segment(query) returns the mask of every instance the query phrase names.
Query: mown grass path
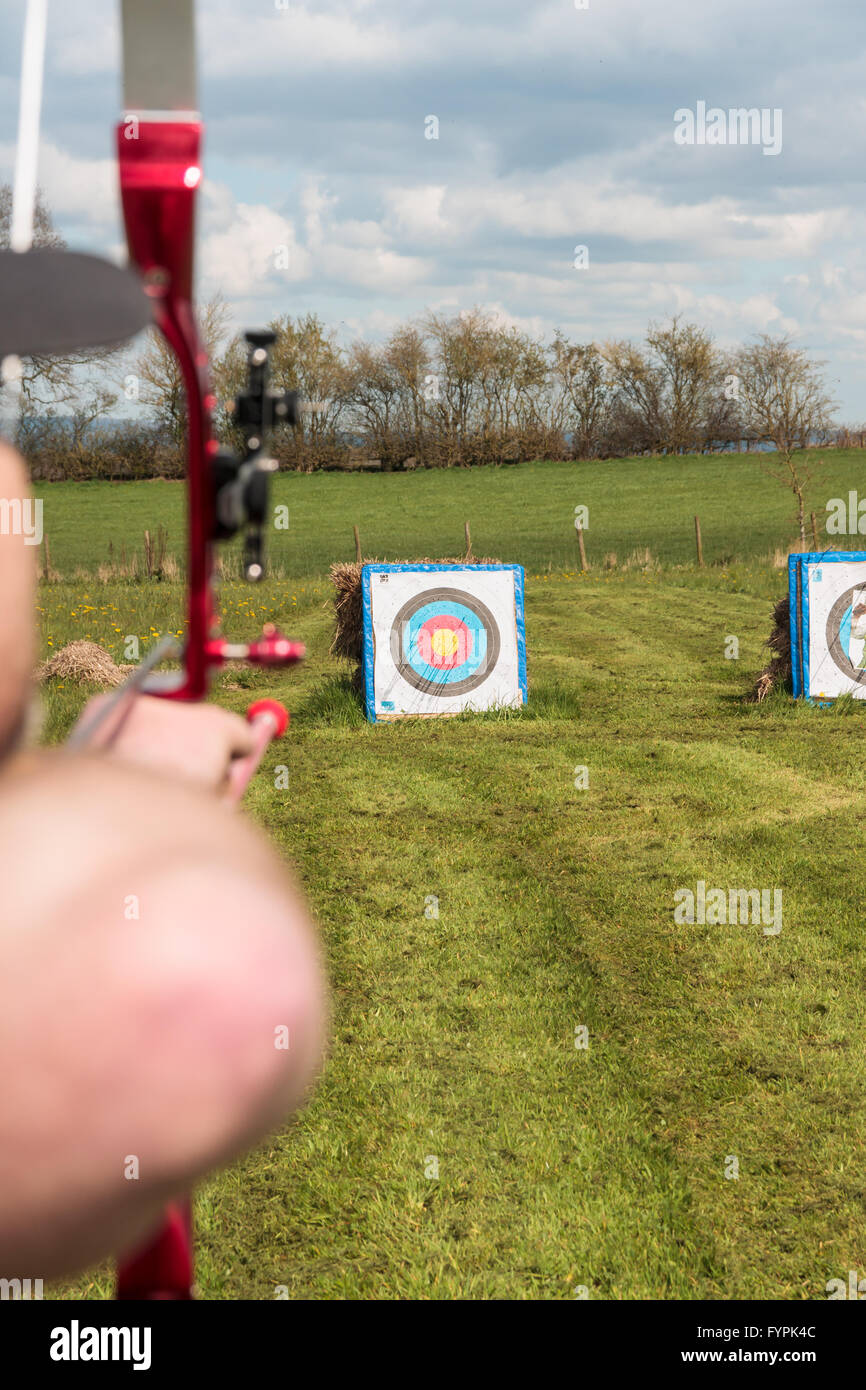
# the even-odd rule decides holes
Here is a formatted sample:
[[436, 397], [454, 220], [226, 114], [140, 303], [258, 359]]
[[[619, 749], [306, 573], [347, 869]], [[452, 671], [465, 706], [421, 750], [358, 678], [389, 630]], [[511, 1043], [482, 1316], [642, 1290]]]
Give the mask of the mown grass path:
[[[742, 703], [767, 638], [770, 597], [782, 590], [782, 576], [753, 570], [562, 576], [528, 580], [530, 707], [518, 717], [486, 716], [368, 727], [326, 651], [330, 623], [319, 598], [296, 608], [295, 630], [311, 645], [307, 670], [272, 693], [290, 698], [296, 711], [290, 743], [270, 758], [291, 768], [288, 793], [265, 774], [256, 782], [251, 809], [296, 866], [321, 921], [334, 991], [333, 1046], [312, 1104], [285, 1133], [199, 1191], [200, 1284], [205, 1298], [271, 1297], [284, 1284], [292, 1297], [573, 1297], [580, 1286], [602, 1298], [823, 1298], [826, 1281], [865, 1267], [863, 1145], [866, 1080], [866, 951], [862, 916], [863, 774], [861, 711], [796, 708], [782, 695], [757, 708]], [[758, 925], [676, 925], [673, 893], [702, 879], [711, 887], [783, 889], [783, 931], [769, 938]], [[67, 691], [51, 707], [56, 733], [70, 717]], [[68, 1292], [105, 1291], [102, 1274], [69, 1287]], [[231, 679], [223, 696], [241, 708], [249, 696]], [[727, 636], [739, 637], [740, 660], [724, 659]], [[588, 768], [588, 788], [574, 787], [576, 767]], [[579, 1025], [588, 1029], [588, 1048], [574, 1046]]]
[[[742, 707], [743, 669], [766, 633], [766, 604], [741, 594], [711, 594], [640, 578], [596, 584], [565, 581], [531, 589], [529, 615], [538, 718], [303, 734], [298, 751], [299, 797], [285, 830], [331, 935], [339, 1014], [333, 1069], [291, 1144], [288, 1210], [307, 1214], [291, 1234], [283, 1278], [298, 1293], [566, 1296], [579, 1284], [604, 1297], [820, 1297], [826, 1280], [863, 1261], [863, 964], [856, 856], [864, 805], [859, 758], [859, 720]], [[726, 887], [782, 887], [785, 905], [782, 935], [768, 939], [758, 927], [676, 926], [673, 893], [702, 879]], [[300, 1256], [325, 1197], [327, 1215], [313, 1262]], [[740, 633], [741, 662], [724, 661], [724, 637]], [[439, 1156], [439, 1182], [424, 1181], [426, 1155]], [[423, 917], [428, 894], [439, 896], [439, 920]], [[589, 789], [573, 787], [577, 765], [589, 767]], [[577, 1024], [589, 1028], [588, 1050], [574, 1048]], [[724, 1178], [729, 1155], [739, 1158], [739, 1180]]]
[[[271, 1297], [284, 1284], [295, 1297], [529, 1297], [688, 1298], [824, 1298], [826, 1280], [866, 1271], [863, 1158], [866, 1015], [861, 865], [865, 809], [860, 708], [808, 709], [777, 695], [759, 709], [744, 703], [785, 577], [757, 558], [790, 539], [791, 498], [750, 458], [723, 457], [376, 476], [291, 476], [277, 481], [292, 524], [273, 544], [278, 575], [257, 591], [224, 585], [226, 625], [241, 637], [273, 618], [309, 643], [308, 665], [288, 678], [232, 671], [217, 696], [241, 711], [254, 692], [284, 697], [295, 713], [290, 740], [269, 758], [290, 768], [288, 791], [263, 773], [251, 793], [251, 810], [296, 866], [320, 919], [334, 992], [333, 1047], [312, 1104], [284, 1134], [198, 1191], [199, 1279], [205, 1298]], [[459, 551], [468, 517], [476, 551], [525, 564], [531, 704], [519, 717], [485, 716], [369, 728], [328, 650], [327, 562], [351, 556], [351, 526], [358, 521], [367, 553], [395, 556]], [[124, 639], [181, 628], [180, 585], [96, 580], [95, 568], [162, 522], [179, 552], [181, 490], [170, 483], [44, 488], [52, 564], [65, 577], [39, 594], [44, 653], [87, 635], [123, 660]], [[720, 888], [783, 890], [783, 931], [768, 938], [758, 925], [676, 924], [673, 893], [701, 881]], [[829, 451], [812, 507], [859, 486], [862, 456]], [[53, 687], [46, 696], [46, 739], [61, 738], [82, 702], [81, 690]], [[573, 507], [590, 506], [590, 574], [574, 574]], [[110, 1287], [104, 1270], [64, 1286], [65, 1294], [99, 1296]], [[621, 570], [622, 560], [647, 545], [665, 568]], [[694, 512], [704, 531], [708, 569], [691, 569]], [[617, 551], [621, 568], [600, 569], [605, 552]], [[729, 636], [739, 639], [739, 660], [724, 659]], [[575, 768], [588, 768], [588, 787], [575, 787]]]

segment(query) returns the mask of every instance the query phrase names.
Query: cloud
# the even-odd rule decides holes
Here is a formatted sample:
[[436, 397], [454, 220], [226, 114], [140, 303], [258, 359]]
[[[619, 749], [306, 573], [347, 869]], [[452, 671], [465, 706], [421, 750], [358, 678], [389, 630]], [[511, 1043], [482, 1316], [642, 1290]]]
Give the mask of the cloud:
[[[571, 0], [331, 0], [238, 6], [235, 0], [197, 0], [203, 107], [209, 129], [199, 263], [203, 292], [218, 290], [256, 318], [311, 310], [346, 333], [380, 334], [429, 306], [455, 313], [478, 302], [516, 324], [547, 332], [558, 325], [584, 339], [642, 335], [648, 319], [679, 311], [707, 325], [726, 343], [761, 331], [794, 333], [842, 373], [849, 402], [862, 400], [859, 365], [851, 344], [866, 341], [866, 252], [859, 233], [866, 211], [866, 128], [861, 70], [866, 37], [866, 7], [849, 0], [830, 0], [817, 23], [807, 0], [730, 0], [725, 6], [694, 6], [694, 0], [605, 0], [578, 11]], [[60, 226], [77, 245], [117, 246], [120, 224], [109, 141], [118, 93], [119, 48], [114, 0], [92, 0], [88, 7], [62, 7], [52, 22], [41, 180]], [[753, 147], [676, 147], [673, 112], [702, 100], [713, 106], [782, 107], [785, 145], [775, 160]], [[20, 16], [0, 16], [5, 130], [14, 130]], [[590, 248], [589, 270], [572, 268], [577, 243]], [[439, 117], [439, 140], [423, 138], [427, 115]]]
[[443, 205], [447, 191], [446, 184], [394, 188], [386, 190], [383, 201], [387, 210], [386, 214], [397, 233], [413, 241], [427, 240], [434, 241], [448, 240], [457, 234], [457, 226], [443, 215]]
[[201, 245], [200, 262], [203, 278], [228, 299], [259, 295], [278, 284], [306, 279], [310, 268], [310, 253], [298, 242], [292, 222], [266, 207], [237, 204], [219, 230], [209, 230]]

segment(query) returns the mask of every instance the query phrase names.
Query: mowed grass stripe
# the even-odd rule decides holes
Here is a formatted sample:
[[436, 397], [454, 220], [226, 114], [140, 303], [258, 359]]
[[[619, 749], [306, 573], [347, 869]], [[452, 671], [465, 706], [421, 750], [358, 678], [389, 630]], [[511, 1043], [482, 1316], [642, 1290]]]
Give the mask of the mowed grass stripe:
[[[296, 1297], [570, 1297], [583, 1284], [595, 1298], [823, 1298], [825, 1282], [863, 1264], [864, 966], [859, 865], [864, 807], [858, 768], [860, 713], [805, 709], [778, 697], [757, 710], [741, 701], [761, 660], [771, 599], [785, 584], [781, 575], [744, 566], [724, 571], [529, 580], [530, 706], [524, 712], [370, 728], [327, 652], [329, 617], [313, 604], [296, 615], [311, 658], [304, 673], [268, 687], [297, 710], [289, 743], [268, 756], [290, 767], [291, 795], [258, 778], [250, 807], [295, 863], [321, 920], [334, 990], [334, 1046], [313, 1102], [286, 1132], [200, 1191], [201, 1285], [205, 1297], [269, 1297], [282, 1284]], [[760, 926], [675, 924], [673, 892], [704, 878], [710, 886], [784, 889], [784, 930], [764, 938]], [[263, 678], [231, 672], [221, 695], [241, 710]], [[53, 729], [62, 730], [81, 694], [60, 691], [48, 697]], [[724, 660], [725, 632], [741, 635], [740, 660]], [[589, 1028], [589, 1050], [574, 1048], [578, 1024]], [[589, 788], [574, 787], [574, 767], [587, 765]], [[740, 1180], [725, 1180], [727, 1157], [739, 1159]], [[439, 918], [423, 915], [430, 894], [439, 897]]]
[[[370, 877], [388, 882], [368, 891], [369, 912], [351, 913], [357, 931], [370, 916], [389, 924], [398, 944], [352, 972], [366, 981], [359, 1007], [377, 1003], [371, 1043], [373, 1055], [412, 1048], [399, 1073], [401, 1083], [414, 1091], [419, 1064], [424, 1071], [423, 1089], [437, 1118], [436, 1077], [448, 1080], [481, 1066], [475, 1035], [485, 1020], [481, 1001], [492, 992], [496, 1042], [484, 1052], [482, 1111], [498, 1109], [495, 1076], [509, 1065], [523, 1038], [534, 1039], [535, 1066], [526, 1071], [526, 1059], [506, 1075], [544, 1095], [543, 1108], [524, 1112], [527, 1154], [547, 1151], [559, 1173], [524, 1171], [508, 1221], [522, 1247], [538, 1214], [529, 1193], [539, 1181], [583, 1211], [598, 1184], [604, 1196], [590, 1249], [570, 1236], [577, 1262], [590, 1258], [595, 1275], [583, 1277], [597, 1293], [618, 1296], [731, 1296], [739, 1264], [731, 1251], [715, 1255], [715, 1223], [732, 1184], [723, 1184], [723, 1153], [703, 1153], [706, 1195], [713, 1198], [713, 1215], [696, 1222], [691, 1162], [677, 1166], [675, 1115], [661, 1127], [654, 1119], [664, 1081], [678, 1093], [687, 1113], [682, 1144], [687, 1157], [708, 1098], [726, 1091], [728, 1073], [752, 1083], [738, 1056], [727, 1060], [696, 980], [739, 966], [754, 973], [769, 942], [740, 928], [709, 929], [689, 948], [672, 922], [673, 888], [717, 867], [729, 883], [731, 862], [703, 855], [670, 866], [660, 895], [658, 860], [670, 840], [648, 841], [652, 829], [634, 827], [634, 806], [619, 804], [626, 819], [614, 857], [606, 840], [612, 809], [604, 808], [597, 828], [565, 812], [549, 752], [564, 736], [561, 726], [519, 721], [501, 722], [497, 733], [506, 761], [491, 778], [490, 751], [480, 755], [477, 730], [462, 724], [438, 725], [435, 736], [411, 726], [386, 731], [385, 741], [400, 752], [385, 797], [370, 797], [378, 769], [369, 744], [353, 762], [353, 786], [341, 788], [346, 815], [364, 828], [351, 851], [369, 862], [369, 831], [389, 849], [374, 856]], [[586, 1157], [589, 1192], [564, 1189], [565, 1149], [554, 1144], [558, 1126], [546, 1107], [556, 1107], [575, 1017], [587, 1023], [595, 1046], [575, 1059], [591, 1084], [571, 1093], [575, 1119], [565, 1126], [569, 1149], [585, 1114], [605, 1144]], [[722, 826], [747, 796], [754, 814], [754, 789], [735, 755], [715, 761], [715, 748], [699, 748], [699, 766], [687, 764], [695, 750], [670, 748], [686, 761], [670, 763], [667, 790], [705, 779], [714, 769], [724, 793], [714, 812]], [[469, 1246], [452, 1231], [448, 1287], [493, 1291], [498, 1285], [487, 1248]], [[561, 1290], [556, 1271], [543, 1262], [536, 1270], [512, 1270], [510, 1293]], [[520, 942], [503, 953], [508, 963], [504, 999], [492, 941], [502, 947], [502, 903], [506, 902]], [[790, 1289], [807, 1292], [816, 1275], [810, 1252], [796, 1269], [772, 1271]], [[496, 1152], [484, 1147], [470, 1159], [472, 1201], [487, 1197], [476, 1167], [497, 1169]], [[440, 923], [423, 920], [423, 889], [440, 889]], [[634, 765], [619, 767], [617, 743], [600, 739], [608, 763], [636, 784]], [[661, 1225], [646, 1186], [677, 1216], [672, 1228]], [[623, 853], [634, 840], [655, 862], [649, 872]], [[422, 842], [407, 846], [407, 825], [422, 814], [427, 818]], [[402, 929], [414, 883], [417, 921], [407, 938]], [[660, 1066], [654, 1050], [669, 1030], [672, 1060]], [[621, 1172], [630, 1188], [625, 1210], [616, 1211]], [[751, 1284], [772, 1297], [775, 1290], [750, 1266]], [[734, 866], [753, 882], [755, 865], [748, 854]], [[447, 1009], [429, 1002], [433, 991], [461, 1001]], [[795, 805], [803, 790], [795, 776], [783, 790]], [[744, 1145], [750, 1145], [748, 1106], [738, 1121]], [[457, 924], [441, 925], [455, 896], [459, 904]], [[732, 1139], [713, 1130], [712, 1141], [728, 1154]], [[691, 804], [680, 813], [686, 839], [695, 809]], [[419, 993], [415, 972], [429, 973], [431, 987]], [[411, 1290], [418, 1292], [418, 1273], [407, 1253]], [[571, 1266], [561, 1276], [564, 1284], [582, 1281]], [[392, 846], [400, 839], [400, 870], [395, 874]], [[433, 1246], [443, 1231], [421, 1224]], [[479, 886], [475, 862], [491, 862]], [[366, 1047], [356, 1064], [363, 1073], [371, 1051]], [[418, 1056], [426, 1050], [432, 1082]], [[658, 792], [656, 770], [646, 780]], [[555, 1070], [539, 1070], [542, 1056]], [[695, 1094], [681, 1095], [686, 1080]], [[730, 1030], [722, 1009], [721, 1031]]]

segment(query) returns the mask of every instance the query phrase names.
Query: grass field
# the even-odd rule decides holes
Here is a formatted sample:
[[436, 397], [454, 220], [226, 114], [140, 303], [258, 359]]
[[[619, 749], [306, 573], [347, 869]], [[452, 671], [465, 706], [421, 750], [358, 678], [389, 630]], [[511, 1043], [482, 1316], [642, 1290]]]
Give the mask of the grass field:
[[[309, 644], [308, 665], [291, 678], [231, 673], [217, 695], [240, 711], [254, 690], [286, 699], [294, 710], [291, 743], [270, 757], [291, 767], [288, 793], [263, 773], [250, 796], [251, 811], [297, 868], [321, 922], [336, 1005], [331, 1056], [311, 1105], [284, 1134], [198, 1189], [199, 1281], [203, 1298], [293, 1297], [538, 1298], [796, 1299], [824, 1298], [826, 1280], [866, 1271], [864, 1124], [866, 1117], [866, 962], [858, 865], [866, 817], [860, 708], [807, 709], [778, 694], [758, 708], [743, 699], [762, 661], [771, 604], [786, 582], [765, 556], [790, 538], [790, 500], [748, 459], [531, 466], [497, 472], [283, 479], [301, 554], [252, 601], [239, 585], [226, 588], [227, 627], [248, 630], [273, 615]], [[368, 727], [328, 646], [326, 560], [350, 553], [352, 519], [359, 521], [368, 551], [405, 555], [459, 550], [464, 514], [472, 518], [475, 550], [526, 564], [530, 703], [518, 713]], [[118, 653], [119, 634], [178, 627], [181, 588], [74, 580], [42, 586], [44, 648], [88, 633]], [[98, 559], [97, 543], [131, 525], [122, 505], [135, 489], [88, 487], [64, 505], [79, 521], [61, 526], [56, 498], [45, 508], [53, 561], [62, 569]], [[711, 886], [783, 890], [783, 929], [676, 924], [673, 893], [700, 880]], [[575, 502], [590, 504], [590, 555], [648, 545], [666, 564], [574, 573], [571, 515]], [[70, 687], [48, 693], [46, 738], [61, 738], [84, 696]], [[861, 455], [828, 456], [829, 497], [858, 485]], [[732, 557], [698, 572], [690, 561], [692, 511], [701, 512], [707, 555]], [[64, 1285], [65, 1297], [106, 1296], [107, 1270]], [[169, 485], [143, 484], [138, 492], [164, 503]], [[728, 636], [739, 638], [739, 660], [724, 659]], [[575, 768], [588, 768], [588, 788], [575, 787]]]
[[[792, 535], [793, 496], [765, 472], [776, 456], [754, 455], [613, 460], [602, 462], [546, 462], [520, 466], [378, 474], [280, 474], [274, 486], [274, 501], [289, 508], [289, 530], [275, 532], [268, 545], [277, 571], [291, 581], [321, 578], [334, 560], [354, 558], [353, 524], [359, 526], [365, 555], [390, 558], [463, 554], [465, 521], [469, 519], [475, 556], [513, 556], [531, 571], [573, 567], [576, 562], [574, 507], [581, 504], [590, 508], [586, 542], [590, 561], [614, 550], [622, 561], [634, 550], [648, 548], [664, 563], [691, 563], [695, 557], [693, 515], [701, 516], [706, 561], [747, 560], [787, 545]], [[36, 491], [44, 500], [44, 520], [53, 566], [66, 576], [79, 567], [89, 571], [108, 558], [108, 545], [141, 551], [144, 529], [165, 525], [174, 554], [182, 554], [182, 483], [149, 481], [122, 484], [82, 483], [44, 485]], [[863, 451], [823, 451], [808, 506], [816, 510], [820, 527], [827, 500], [862, 486], [865, 471]]]

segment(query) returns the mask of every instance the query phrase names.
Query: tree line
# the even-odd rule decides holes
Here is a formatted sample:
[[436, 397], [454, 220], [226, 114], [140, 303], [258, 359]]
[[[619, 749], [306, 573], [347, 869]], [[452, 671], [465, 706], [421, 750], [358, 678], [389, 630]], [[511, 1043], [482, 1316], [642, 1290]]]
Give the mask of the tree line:
[[[300, 391], [308, 406], [298, 427], [278, 430], [272, 448], [282, 468], [302, 470], [372, 466], [390, 469], [510, 464], [534, 458], [585, 459], [775, 447], [785, 456], [821, 442], [864, 447], [866, 429], [837, 427], [821, 365], [787, 337], [765, 335], [734, 351], [718, 349], [709, 331], [678, 316], [650, 326], [643, 341], [572, 342], [559, 330], [545, 343], [477, 308], [450, 317], [435, 313], [394, 330], [383, 343], [356, 342], [344, 348], [315, 314], [274, 319], [273, 385]], [[133, 361], [121, 361], [114, 394], [104, 386], [63, 412], [48, 405], [40, 391], [25, 392], [19, 441], [38, 477], [177, 477], [183, 472], [184, 402], [182, 385], [173, 356], [155, 333]], [[217, 299], [205, 307], [202, 328], [211, 349], [218, 400], [217, 434], [230, 442], [233, 422], [226, 406], [243, 383], [245, 350], [239, 335], [220, 348], [227, 317], [226, 306]], [[121, 393], [138, 404], [136, 417], [120, 424], [110, 415]], [[100, 367], [111, 376], [113, 357]]]
[[[535, 458], [584, 459], [774, 447], [787, 461], [811, 444], [865, 447], [866, 426], [837, 426], [821, 363], [787, 337], [765, 335], [732, 351], [718, 348], [710, 331], [676, 316], [649, 327], [643, 340], [577, 343], [558, 330], [546, 343], [478, 307], [451, 316], [433, 312], [393, 330], [384, 342], [342, 345], [316, 314], [275, 318], [270, 325], [278, 337], [273, 355], [273, 386], [299, 391], [308, 406], [298, 427], [277, 432], [272, 448], [282, 468], [305, 470], [369, 465], [389, 469], [507, 464]], [[25, 364], [17, 439], [37, 478], [177, 477], [183, 473], [184, 393], [177, 363], [155, 331], [132, 359], [122, 351], [82, 354], [70, 359], [33, 359]], [[229, 336], [227, 304], [218, 296], [201, 311], [201, 332], [212, 360], [217, 398], [216, 429], [222, 441], [232, 441], [231, 401], [246, 379], [243, 338]], [[64, 246], [41, 199], [36, 210], [36, 245]], [[7, 244], [12, 192], [0, 186], [0, 244]]]

